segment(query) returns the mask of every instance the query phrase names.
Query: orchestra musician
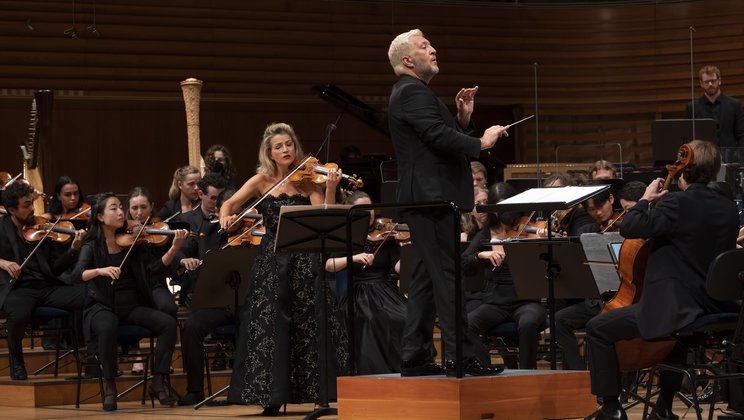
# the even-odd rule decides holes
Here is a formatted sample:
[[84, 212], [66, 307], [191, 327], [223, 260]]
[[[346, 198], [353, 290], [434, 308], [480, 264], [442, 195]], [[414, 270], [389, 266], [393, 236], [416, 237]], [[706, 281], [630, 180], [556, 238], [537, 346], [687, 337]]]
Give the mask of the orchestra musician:
[[85, 293], [84, 285], [63, 282], [60, 276], [74, 264], [82, 244], [83, 230], [76, 231], [70, 245], [55, 244], [47, 239], [41, 244], [36, 252], [32, 254], [36, 244], [27, 242], [22, 235], [23, 227], [35, 224], [33, 201], [35, 197], [35, 189], [25, 182], [16, 182], [7, 186], [2, 192], [2, 201], [9, 215], [0, 218], [0, 306], [7, 315], [7, 335], [10, 363], [10, 377], [14, 380], [23, 380], [27, 378], [22, 343], [26, 328], [30, 321], [35, 307], [46, 306], [64, 309], [72, 312], [82, 310]]
[[[563, 356], [563, 368], [567, 370], [586, 370], [585, 359], [581, 356], [575, 332], [585, 328], [588, 321], [601, 312], [602, 299], [585, 299], [569, 305], [556, 312], [556, 343], [561, 347]], [[606, 215], [611, 214], [613, 197], [607, 189], [591, 199], [591, 204], [586, 204], [587, 208], [595, 209], [590, 213], [595, 220], [585, 228], [579, 228], [585, 233], [598, 232], [614, 219], [608, 219]], [[639, 181], [632, 181], [625, 184], [618, 194], [624, 210], [627, 210], [634, 206], [644, 193], [646, 185]], [[621, 222], [616, 222], [612, 225], [619, 229]]]
[[[706, 184], [716, 178], [720, 165], [720, 152], [715, 144], [705, 141], [694, 140], [688, 144], [694, 153], [692, 163], [681, 171], [678, 183], [681, 191], [671, 193], [660, 188], [664, 179], [656, 179], [646, 188], [642, 197], [625, 215], [620, 232], [624, 238], [643, 238], [649, 240], [650, 251], [644, 279], [643, 293], [638, 303], [601, 314], [588, 322], [586, 329], [587, 342], [590, 348], [589, 361], [592, 393], [602, 398], [603, 403], [596, 419], [627, 419], [618, 399], [620, 392], [620, 377], [615, 342], [640, 337], [649, 340], [665, 337], [705, 314], [738, 310], [733, 303], [716, 301], [707, 295], [705, 285], [708, 267], [717, 255], [734, 247], [739, 224], [736, 206], [733, 202], [708, 188]], [[660, 379], [660, 392], [652, 419], [677, 419], [671, 410], [673, 396], [681, 385], [682, 375], [665, 370]], [[686, 350], [679, 342], [667, 359], [673, 362], [683, 362]]]
[[[347, 299], [351, 298], [355, 300], [355, 341], [357, 374], [376, 374], [400, 372], [400, 345], [406, 314], [406, 301], [398, 288], [391, 278], [391, 274], [396, 272], [396, 266], [400, 259], [400, 245], [393, 230], [387, 235], [382, 233], [382, 242], [378, 243], [369, 240], [365, 243], [363, 251], [353, 255], [353, 271], [354, 289], [352, 293], [344, 295], [339, 304], [346, 320]], [[325, 262], [325, 270], [330, 273], [336, 273], [347, 269], [347, 257], [343, 254], [335, 254]], [[345, 200], [344, 204], [372, 204], [370, 197], [362, 191], [355, 191]], [[374, 212], [370, 213], [370, 230], [374, 225]]]
[[[472, 174], [468, 160], [477, 159], [481, 150], [491, 148], [499, 137], [508, 135], [504, 126], [493, 126], [488, 128], [481, 139], [467, 135], [475, 129], [471, 119], [477, 87], [462, 90], [456, 95], [457, 117], [453, 117], [442, 101], [438, 99], [428, 85], [439, 70], [436, 51], [420, 30], [414, 29], [397, 36], [390, 44], [388, 57], [395, 74], [399, 77], [390, 94], [388, 120], [398, 164], [398, 202], [452, 201], [464, 212], [473, 208]], [[445, 208], [428, 208], [406, 211], [403, 219], [409, 226], [414, 249], [413, 278], [408, 297], [407, 318], [403, 341], [401, 372], [403, 376], [442, 374], [442, 368], [434, 362], [432, 337], [435, 312], [439, 317], [445, 349], [445, 369], [447, 374], [455, 376], [455, 320], [457, 316], [466, 324], [463, 312], [455, 314], [454, 287], [455, 270], [454, 257], [454, 221], [450, 210]], [[473, 375], [487, 375], [500, 373], [501, 368], [491, 367], [488, 353], [477, 335], [466, 329], [463, 345], [463, 372]]]
[[153, 367], [153, 376], [149, 391], [151, 398], [157, 398], [162, 406], [173, 406], [173, 398], [165, 389], [175, 346], [177, 322], [172, 316], [156, 309], [152, 297], [150, 284], [169, 273], [168, 268], [188, 235], [186, 230], [177, 230], [171, 246], [162, 256], [155, 255], [150, 247], [135, 243], [132, 248], [125, 248], [116, 242], [117, 231], [122, 231], [126, 224], [122, 203], [113, 193], [101, 193], [97, 198], [91, 210], [87, 235], [74, 271], [74, 278], [88, 284], [86, 307], [83, 314], [83, 331], [89, 346], [97, 349], [102, 367], [101, 374], [106, 385], [103, 406], [104, 411], [117, 410], [117, 391], [115, 379], [117, 368], [117, 337], [119, 325], [133, 324], [147, 328], [157, 336]]
[[88, 216], [86, 213], [80, 214], [79, 213], [89, 207], [84, 201], [80, 187], [77, 181], [68, 176], [60, 176], [55, 185], [55, 189], [48, 207], [48, 212], [41, 216], [54, 221], [58, 218], [68, 218], [77, 215], [74, 219], [87, 220]]
[[[236, 212], [251, 198], [263, 197], [256, 208], [263, 217], [266, 232], [262, 239], [258, 256], [254, 264], [253, 273], [245, 305], [241, 312], [232, 379], [227, 399], [234, 403], [264, 406], [263, 416], [276, 416], [282, 404], [307, 402], [326, 403], [333, 395], [322, 395], [327, 374], [333, 381], [336, 376], [335, 364], [342, 370], [348, 363], [345, 331], [337, 318], [332, 293], [327, 283], [319, 280], [317, 253], [275, 253], [273, 248], [281, 206], [320, 204], [335, 204], [337, 187], [341, 177], [341, 171], [330, 170], [325, 185], [307, 181], [294, 182], [289, 180], [290, 170], [296, 169], [303, 160], [304, 154], [294, 129], [286, 123], [273, 123], [266, 127], [258, 154], [259, 164], [255, 173], [220, 209], [220, 226], [226, 230], [237, 218]], [[328, 326], [327, 333], [333, 341], [329, 348], [337, 350], [335, 356], [329, 355], [330, 366], [325, 370], [321, 369], [318, 343], [326, 339], [320, 332], [319, 323], [326, 320], [327, 311]], [[319, 287], [326, 287], [324, 294]]]
[[215, 144], [208, 148], [204, 156], [204, 160], [206, 167], [206, 171], [205, 175], [209, 173], [213, 173], [225, 179], [226, 188], [232, 190], [237, 190], [239, 186], [236, 176], [236, 171], [230, 151], [226, 146], [219, 144]]
[[[509, 226], [514, 223], [514, 216], [511, 212], [502, 214], [489, 212], [487, 223], [473, 238], [469, 246], [462, 254], [463, 269], [467, 272], [479, 269], [483, 271], [486, 285], [482, 295], [482, 304], [468, 313], [468, 324], [473, 331], [481, 334], [503, 323], [512, 321], [517, 323], [519, 347], [519, 369], [535, 369], [537, 364], [537, 352], [539, 332], [547, 316], [545, 309], [539, 301], [518, 299], [509, 267], [503, 245], [492, 245], [484, 250], [483, 241], [507, 239]], [[497, 183], [491, 187], [487, 203], [495, 204], [514, 195], [515, 191], [508, 183]]]
[[192, 166], [186, 165], [175, 170], [172, 183], [168, 192], [169, 199], [161, 210], [156, 214], [162, 221], [178, 221], [181, 214], [186, 213], [194, 209], [198, 203], [199, 198], [198, 193], [198, 182], [201, 178], [201, 174], [198, 168]]

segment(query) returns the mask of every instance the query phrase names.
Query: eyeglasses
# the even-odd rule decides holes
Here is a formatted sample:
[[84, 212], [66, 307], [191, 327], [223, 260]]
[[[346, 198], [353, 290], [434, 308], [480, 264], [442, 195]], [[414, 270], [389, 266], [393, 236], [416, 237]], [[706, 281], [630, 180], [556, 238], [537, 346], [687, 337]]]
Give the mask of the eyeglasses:
[[709, 80], [701, 80], [701, 84], [706, 85], [714, 85], [718, 83], [719, 81], [719, 79], [713, 79]]

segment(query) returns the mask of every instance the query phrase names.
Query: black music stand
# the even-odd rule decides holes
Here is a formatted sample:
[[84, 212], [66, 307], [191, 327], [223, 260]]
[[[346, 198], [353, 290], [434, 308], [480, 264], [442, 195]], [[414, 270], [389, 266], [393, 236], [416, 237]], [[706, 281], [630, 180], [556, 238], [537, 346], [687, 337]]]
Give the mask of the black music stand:
[[[351, 205], [337, 205], [326, 204], [316, 205], [285, 206], [281, 208], [275, 243], [275, 252], [281, 251], [320, 252], [320, 269], [322, 274], [326, 256], [330, 252], [341, 252], [347, 250], [347, 241], [359, 248], [363, 247], [366, 239], [369, 222], [369, 213], [365, 212], [351, 215], [351, 238], [347, 234], [347, 222]], [[328, 308], [325, 308], [323, 319], [317, 321], [325, 339], [319, 342], [319, 370], [326, 373], [321, 385], [321, 402], [327, 404], [329, 400], [328, 369], [328, 337], [327, 312]], [[315, 409], [303, 419], [310, 420], [329, 415], [338, 415], [338, 409], [327, 407]], [[327, 300], [325, 284], [319, 284], [322, 301], [324, 305]], [[320, 274], [320, 280], [326, 277]], [[350, 298], [354, 297], [350, 289]]]
[[[584, 201], [609, 188], [609, 185], [597, 185], [595, 186], [573, 186], [546, 188], [534, 188], [504, 200], [497, 204], [481, 206], [476, 206], [477, 212], [532, 211], [545, 210], [548, 215], [547, 226], [551, 226], [552, 211], [568, 209]], [[563, 267], [555, 263], [554, 254], [554, 245], [558, 242], [552, 238], [551, 228], [548, 232], [547, 240], [539, 241], [546, 245], [544, 252], [537, 255], [540, 259], [545, 261], [545, 277], [547, 281], [547, 292], [550, 332], [554, 335], [555, 327], [555, 280]], [[551, 357], [551, 369], [556, 370], [556, 340], [552, 336], [550, 345]], [[530, 266], [535, 260], [529, 262]], [[593, 284], [595, 289], [597, 284]]]
[[[258, 252], [257, 247], [237, 247], [213, 250], [206, 254], [200, 267], [194, 290], [191, 310], [207, 308], [223, 308], [233, 312], [236, 329], [239, 324], [239, 313], [238, 308], [244, 303], [247, 290], [250, 280], [252, 266]], [[228, 390], [229, 384], [193, 406], [195, 410], [211, 402]]]

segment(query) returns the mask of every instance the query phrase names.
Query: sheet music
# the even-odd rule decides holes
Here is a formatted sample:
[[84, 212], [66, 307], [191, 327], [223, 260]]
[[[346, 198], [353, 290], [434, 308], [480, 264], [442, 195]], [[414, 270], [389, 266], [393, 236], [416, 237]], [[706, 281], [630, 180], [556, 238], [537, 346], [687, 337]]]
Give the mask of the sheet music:
[[579, 202], [584, 200], [586, 196], [591, 196], [609, 187], [606, 185], [598, 185], [594, 186], [571, 186], [548, 188], [534, 188], [509, 198], [500, 202], [499, 205], [504, 204], [529, 204], [552, 203], [560, 202], [565, 203]]

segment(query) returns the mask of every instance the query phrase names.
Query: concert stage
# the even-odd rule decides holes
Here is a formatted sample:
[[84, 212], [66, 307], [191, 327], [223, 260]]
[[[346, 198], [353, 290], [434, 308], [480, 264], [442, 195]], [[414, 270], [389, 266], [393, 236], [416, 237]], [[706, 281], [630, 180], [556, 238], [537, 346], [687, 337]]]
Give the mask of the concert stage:
[[338, 414], [340, 419], [440, 419], [444, 420], [463, 419], [551, 419], [583, 417], [596, 409], [596, 398], [590, 394], [589, 372], [582, 371], [507, 370], [498, 376], [486, 377], [468, 377], [460, 379], [439, 376], [404, 378], [397, 374], [348, 377], [338, 377]]

